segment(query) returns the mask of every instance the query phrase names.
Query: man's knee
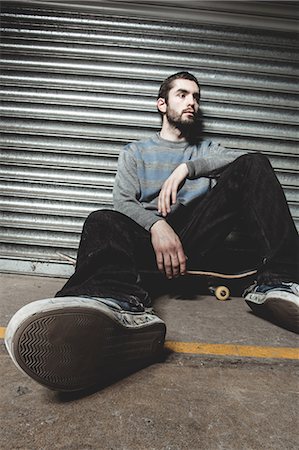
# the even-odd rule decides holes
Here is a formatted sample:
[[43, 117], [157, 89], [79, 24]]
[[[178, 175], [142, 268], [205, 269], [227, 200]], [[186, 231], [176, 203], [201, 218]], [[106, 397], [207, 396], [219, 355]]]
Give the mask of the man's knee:
[[106, 209], [102, 209], [104, 210], [97, 210], [90, 213], [87, 217], [85, 221], [85, 225], [91, 225], [93, 224], [104, 225], [107, 227], [112, 226], [120, 220], [120, 213], [116, 212], [117, 211]]
[[271, 167], [271, 164], [267, 156], [262, 153], [256, 153], [251, 153], [245, 154], [237, 158], [235, 161], [236, 162], [249, 165], [257, 165], [261, 166], [262, 165], [266, 166]]
[[250, 154], [245, 154], [239, 157], [231, 164], [232, 172], [239, 176], [262, 176], [268, 174], [274, 175], [274, 171], [272, 166], [267, 156], [261, 153], [248, 153]]
[[91, 212], [85, 221], [85, 227], [95, 227], [107, 230], [115, 231], [119, 230], [121, 231], [125, 229], [131, 228], [135, 223], [130, 218], [119, 212], [114, 210], [106, 209], [98, 210]]
[[87, 216], [86, 221], [93, 221], [104, 220], [112, 218], [117, 214], [115, 211], [107, 209], [102, 209], [104, 210], [96, 210], [92, 212]]

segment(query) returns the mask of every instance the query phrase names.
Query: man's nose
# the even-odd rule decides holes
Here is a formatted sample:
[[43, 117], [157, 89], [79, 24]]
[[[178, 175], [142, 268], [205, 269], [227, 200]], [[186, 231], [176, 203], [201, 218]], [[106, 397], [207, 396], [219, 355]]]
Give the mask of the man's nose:
[[195, 101], [194, 96], [190, 94], [187, 98], [188, 105], [193, 106], [195, 105]]

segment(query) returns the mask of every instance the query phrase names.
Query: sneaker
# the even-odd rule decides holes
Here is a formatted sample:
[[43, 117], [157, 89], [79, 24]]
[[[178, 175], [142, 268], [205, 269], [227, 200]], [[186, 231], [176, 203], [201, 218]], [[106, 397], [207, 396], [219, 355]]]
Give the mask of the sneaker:
[[12, 359], [17, 367], [39, 383], [51, 389], [63, 391], [72, 391], [84, 389], [97, 384], [105, 370], [110, 368], [121, 369], [123, 365], [156, 358], [163, 348], [166, 330], [165, 323], [151, 311], [146, 309], [140, 304], [133, 312], [129, 310], [130, 305], [113, 299], [105, 298], [70, 297], [58, 297], [35, 301], [21, 308], [11, 319], [6, 330], [5, 341], [6, 347]]
[[296, 283], [288, 283], [284, 282], [280, 284], [272, 286], [270, 285], [258, 285], [256, 284], [248, 288], [244, 293], [245, 300], [252, 310], [258, 313], [265, 313], [269, 312], [275, 320], [287, 328], [299, 334], [299, 285]]

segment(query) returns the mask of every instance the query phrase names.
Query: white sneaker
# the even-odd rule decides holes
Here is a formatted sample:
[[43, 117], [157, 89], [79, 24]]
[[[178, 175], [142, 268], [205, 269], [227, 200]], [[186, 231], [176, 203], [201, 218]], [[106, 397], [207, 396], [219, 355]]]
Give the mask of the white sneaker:
[[164, 322], [151, 312], [145, 310], [136, 312], [124, 309], [120, 306], [121, 302], [106, 298], [70, 297], [58, 297], [35, 301], [21, 308], [11, 319], [6, 330], [5, 340], [6, 348], [17, 367], [39, 383], [52, 389], [65, 391], [80, 390], [97, 384], [104, 370], [112, 368], [116, 370], [126, 364], [155, 358], [162, 351], [165, 337], [166, 329]]
[[288, 283], [284, 282], [276, 286], [266, 285], [258, 285], [256, 284], [248, 288], [244, 293], [245, 300], [252, 310], [258, 313], [270, 313], [276, 321], [288, 329], [299, 333], [299, 285], [296, 283]]

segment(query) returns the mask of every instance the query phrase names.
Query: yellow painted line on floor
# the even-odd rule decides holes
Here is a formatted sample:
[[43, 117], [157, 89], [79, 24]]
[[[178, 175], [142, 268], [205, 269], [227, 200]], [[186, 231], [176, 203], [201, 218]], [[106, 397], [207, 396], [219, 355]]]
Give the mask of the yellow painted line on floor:
[[298, 360], [299, 358], [299, 349], [297, 348], [284, 347], [256, 346], [239, 345], [235, 344], [216, 344], [184, 342], [166, 341], [165, 343], [165, 347], [177, 353], [198, 354], [213, 355], [246, 357], [259, 358], [291, 359]]
[[[259, 346], [251, 346], [232, 344], [215, 344], [191, 342], [186, 342], [166, 341], [165, 344], [166, 348], [176, 353], [207, 355], [230, 356], [244, 357], [278, 359], [288, 359], [299, 360], [299, 348], [281, 347]], [[0, 339], [4, 339], [6, 327], [0, 327]]]
[[0, 327], [0, 339], [3, 339], [5, 335], [5, 332], [6, 328], [4, 327]]

